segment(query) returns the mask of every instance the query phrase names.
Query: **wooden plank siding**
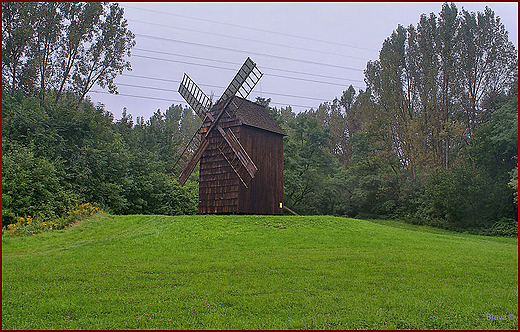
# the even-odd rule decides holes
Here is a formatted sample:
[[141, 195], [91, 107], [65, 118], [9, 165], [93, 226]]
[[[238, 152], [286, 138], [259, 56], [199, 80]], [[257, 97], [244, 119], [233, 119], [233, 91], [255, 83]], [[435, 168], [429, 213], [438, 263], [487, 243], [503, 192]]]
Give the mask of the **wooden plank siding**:
[[241, 185], [239, 189], [238, 197], [240, 198], [238, 207], [239, 213], [266, 214], [283, 214], [283, 209], [279, 207], [283, 200], [283, 136], [275, 133], [252, 127], [246, 126], [240, 126], [240, 141], [258, 168], [258, 171], [248, 187]]

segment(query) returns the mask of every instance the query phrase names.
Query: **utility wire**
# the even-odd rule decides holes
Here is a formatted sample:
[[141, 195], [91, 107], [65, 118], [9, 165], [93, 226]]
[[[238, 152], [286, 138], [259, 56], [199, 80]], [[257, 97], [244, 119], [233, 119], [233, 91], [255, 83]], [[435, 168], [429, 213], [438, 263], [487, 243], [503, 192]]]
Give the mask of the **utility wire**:
[[135, 33], [135, 35], [144, 38], [183, 44], [203, 47], [235, 52], [240, 53], [252, 54], [260, 56], [268, 57], [298, 62], [316, 65], [326, 66], [328, 67], [337, 68], [362, 72], [364, 70], [355, 68], [337, 65], [330, 64], [307, 60], [290, 58], [281, 56], [266, 54], [257, 52], [245, 51], [236, 49], [217, 46], [198, 43], [179, 40], [171, 38], [167, 38], [142, 34]]
[[[124, 73], [119, 76], [123, 77], [125, 76], [130, 77], [144, 79], [160, 81], [176, 83], [180, 83], [182, 81], [163, 78], [159, 78], [147, 76], [131, 74]], [[225, 87], [214, 85], [207, 84], [202, 83], [197, 85], [202, 86], [213, 88], [215, 88], [224, 89]], [[265, 92], [263, 93], [270, 94], [277, 94], [275, 93], [269, 92]], [[318, 99], [321, 100], [325, 100], [326, 98], [322, 99]], [[319, 82], [322, 83], [326, 83], [324, 82]], [[298, 78], [294, 78], [292, 79], [296, 79]], [[344, 88], [344, 85], [340, 85], [343, 86]], [[283, 94], [278, 94], [281, 95]], [[289, 96], [291, 95], [286, 95]]]
[[[236, 71], [236, 68], [229, 68], [218, 66], [189, 62], [178, 60], [168, 59], [138, 55], [133, 55], [133, 57], [143, 58], [147, 59], [179, 63], [205, 67], [235, 71]], [[265, 73], [266, 76], [269, 76], [289, 79], [317, 83], [326, 84], [345, 87], [345, 84], [335, 83], [309, 79], [292, 77], [288, 76], [280, 75], [269, 73]], [[362, 87], [354, 86], [357, 88], [362, 89]]]
[[146, 86], [138, 85], [123, 83], [115, 83], [116, 86], [122, 86], [138, 88], [145, 89], [156, 90], [170, 92], [177, 92], [177, 90], [167, 89], [155, 87]]
[[[186, 101], [171, 99], [160, 98], [145, 96], [137, 95], [123, 94], [121, 93], [113, 94], [109, 92], [103, 91], [92, 90], [88, 93], [106, 94], [120, 96], [126, 97], [130, 97], [144, 99], [158, 100], [162, 101], [166, 101], [174, 103], [176, 102], [182, 104], [187, 104]], [[277, 105], [306, 108], [308, 109], [315, 108], [315, 106], [297, 105], [289, 103], [284, 103], [270, 102], [270, 104]]]
[[[157, 54], [161, 54], [173, 56], [179, 56], [184, 58], [188, 58], [202, 60], [217, 62], [229, 64], [236, 66], [243, 65], [239, 63], [222, 60], [216, 60], [203, 57], [192, 56], [184, 55], [176, 53], [166, 52], [154, 50], [150, 50], [134, 47], [133, 50], [152, 53]], [[313, 76], [316, 77], [330, 78], [340, 80], [345, 80], [345, 78], [341, 77], [325, 75], [309, 73], [298, 71], [288, 70], [277, 68], [273, 68], [262, 66], [261, 69], [265, 69], [284, 72]], [[348, 79], [346, 80], [357, 82], [363, 82], [362, 80]]]
[[174, 102], [183, 103], [187, 103], [184, 101], [177, 100], [171, 99], [160, 98], [154, 97], [144, 96], [125, 94], [120, 93], [114, 94], [109, 92], [103, 91], [92, 90], [87, 93], [93, 93], [104, 94], [115, 95], [120, 96], [137, 98], [146, 99], [156, 100], [163, 101]]
[[[316, 80], [301, 78], [292, 77], [281, 75], [280, 75], [269, 73], [264, 74], [267, 76], [277, 77], [282, 78], [295, 80], [302, 81], [310, 82], [315, 83], [325, 84], [343, 87], [344, 88], [346, 87], [345, 84], [334, 83], [332, 82], [328, 82]], [[363, 89], [364, 87], [357, 86], [355, 85], [351, 85], [354, 87], [359, 89]]]
[[216, 36], [248, 41], [249, 42], [253, 42], [282, 47], [307, 51], [336, 56], [361, 60], [367, 61], [370, 58], [366, 57], [360, 57], [343, 54], [323, 51], [307, 48], [289, 45], [257, 40], [235, 36], [233, 36], [206, 31], [173, 26], [143, 21], [133, 19], [130, 21], [134, 22], [149, 25], [174, 29], [199, 33]]
[[[176, 83], [181, 83], [181, 81], [177, 80], [168, 79], [164, 78], [159, 78], [147, 76], [131, 74], [129, 74], [124, 73], [120, 75], [120, 77], [124, 77], [124, 76], [137, 78], [153, 80], [160, 81]], [[220, 86], [205, 84], [198, 84], [199, 86], [203, 86], [217, 88], [226, 88]]]
[[363, 50], [374, 51], [378, 51], [370, 48], [361, 47], [353, 45], [323, 40], [302, 36], [295, 35], [281, 32], [264, 29], [243, 26], [236, 24], [216, 21], [205, 19], [189, 16], [177, 14], [161, 11], [136, 7], [125, 4], [124, 7], [155, 13], [172, 16], [179, 17], [201, 21], [211, 23], [229, 26], [269, 33], [280, 35], [312, 41], [317, 42], [326, 43], [336, 45], [349, 47], [358, 49]]
[[[116, 83], [117, 86], [122, 86], [138, 88], [144, 89], [155, 90], [170, 92], [178, 92], [177, 90], [167, 89], [147, 86], [130, 84], [124, 83]], [[276, 93], [264, 91], [263, 94], [280, 96], [297, 98], [304, 99], [319, 101], [323, 101], [327, 99], [325, 98], [318, 98], [310, 97], [285, 94]], [[214, 86], [221, 89], [225, 89], [227, 87]], [[216, 94], [215, 98], [219, 98], [221, 96]], [[176, 81], [176, 83], [181, 83], [180, 81]], [[201, 86], [203, 85], [202, 83]]]

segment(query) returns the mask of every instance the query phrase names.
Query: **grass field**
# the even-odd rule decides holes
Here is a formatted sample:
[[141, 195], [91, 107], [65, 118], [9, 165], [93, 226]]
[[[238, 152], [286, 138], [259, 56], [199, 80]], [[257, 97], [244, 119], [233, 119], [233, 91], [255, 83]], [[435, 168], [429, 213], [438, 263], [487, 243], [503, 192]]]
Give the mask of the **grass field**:
[[22, 237], [4, 237], [2, 241], [2, 329], [518, 329], [518, 239], [475, 236], [386, 221], [368, 221], [330, 217], [218, 216], [114, 216], [106, 215], [63, 230]]

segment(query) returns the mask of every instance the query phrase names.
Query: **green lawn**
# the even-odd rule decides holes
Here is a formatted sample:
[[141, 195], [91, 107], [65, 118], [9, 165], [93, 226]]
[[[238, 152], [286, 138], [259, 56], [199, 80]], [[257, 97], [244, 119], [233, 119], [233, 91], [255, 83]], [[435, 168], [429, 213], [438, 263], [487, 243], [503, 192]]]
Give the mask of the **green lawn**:
[[[22, 237], [4, 237], [2, 241], [2, 329], [479, 329], [516, 329], [518, 325], [518, 239], [486, 237], [454, 233], [394, 222], [377, 222], [331, 217], [215, 216], [105, 216], [63, 230]], [[514, 315], [515, 319], [488, 320], [488, 315]]]

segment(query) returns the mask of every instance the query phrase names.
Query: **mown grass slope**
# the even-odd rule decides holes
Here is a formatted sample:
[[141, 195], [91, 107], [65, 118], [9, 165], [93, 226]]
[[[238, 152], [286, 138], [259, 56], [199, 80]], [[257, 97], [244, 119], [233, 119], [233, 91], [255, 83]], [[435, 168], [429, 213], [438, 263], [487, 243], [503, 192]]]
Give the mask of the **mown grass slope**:
[[[467, 235], [410, 226], [394, 222], [386, 224], [352, 219], [327, 217], [219, 216], [113, 216], [107, 215], [64, 230], [25, 237], [3, 238], [2, 250], [2, 329], [409, 329], [516, 329], [518, 322], [518, 240]], [[508, 315], [506, 320], [488, 320], [488, 315]]]

